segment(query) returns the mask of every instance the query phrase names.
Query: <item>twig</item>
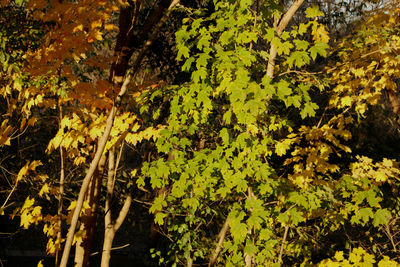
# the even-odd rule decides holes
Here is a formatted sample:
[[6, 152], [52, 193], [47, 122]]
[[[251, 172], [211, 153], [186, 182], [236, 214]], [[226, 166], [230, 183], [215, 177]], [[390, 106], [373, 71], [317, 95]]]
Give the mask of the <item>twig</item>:
[[[130, 246], [130, 244], [126, 244], [118, 247], [114, 247], [109, 250], [116, 250], [124, 248]], [[104, 251], [104, 250], [100, 251], [94, 252], [89, 256], [93, 256], [98, 254]]]
[[286, 225], [285, 228], [284, 236], [283, 237], [281, 246], [279, 255], [278, 259], [279, 263], [282, 263], [282, 257], [285, 243], [287, 238], [289, 227], [289, 225]]

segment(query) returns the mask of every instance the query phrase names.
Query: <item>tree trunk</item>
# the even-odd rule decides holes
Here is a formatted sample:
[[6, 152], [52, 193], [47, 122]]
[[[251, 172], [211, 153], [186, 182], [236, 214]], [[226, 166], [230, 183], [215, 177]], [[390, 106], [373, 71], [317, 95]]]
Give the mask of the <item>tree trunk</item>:
[[112, 245], [115, 234], [113, 227], [109, 228], [106, 228], [104, 238], [103, 244], [103, 248], [101, 262], [101, 267], [108, 267], [110, 262]]
[[86, 200], [88, 203], [90, 208], [86, 212], [86, 213], [82, 218], [82, 223], [80, 227], [80, 231], [85, 231], [85, 235], [81, 242], [76, 242], [75, 257], [75, 267], [89, 266], [90, 257], [92, 244], [96, 230], [97, 213], [98, 213], [100, 193], [101, 190], [102, 178], [104, 170], [104, 166], [107, 156], [103, 155], [100, 161], [97, 169], [93, 176], [93, 178], [89, 185], [88, 195], [86, 196]]
[[116, 176], [116, 170], [118, 167], [123, 149], [123, 145], [122, 144], [118, 158], [115, 163], [115, 146], [109, 152], [108, 174], [107, 177], [107, 193], [105, 203], [105, 214], [104, 218], [105, 226], [105, 233], [103, 242], [103, 246], [101, 262], [101, 267], [108, 267], [110, 262], [112, 245], [115, 234], [118, 230], [122, 224], [126, 217], [130, 208], [132, 200], [130, 191], [128, 194], [116, 220], [115, 223], [112, 222], [111, 203], [113, 195]]
[[[161, 0], [159, 5], [155, 12], [143, 26], [142, 31], [146, 30], [140, 41], [143, 45], [129, 73], [127, 73], [127, 65], [120, 63], [124, 66], [120, 71], [118, 62], [112, 66], [110, 73], [110, 80], [114, 86], [120, 88], [116, 92], [114, 103], [108, 115], [104, 132], [99, 141], [99, 145], [96, 151], [95, 155], [83, 180], [76, 204], [76, 207], [71, 220], [71, 224], [69, 228], [61, 260], [60, 267], [66, 267], [67, 265], [73, 239], [85, 196], [90, 182], [102, 156], [107, 142], [114, 124], [114, 119], [121, 104], [122, 100], [128, 89], [128, 85], [132, 80], [138, 70], [143, 59], [149, 48], [155, 40], [161, 25], [166, 21], [166, 16], [163, 17], [165, 11], [174, 7], [179, 2], [176, 0]], [[115, 54], [117, 58], [125, 53], [122, 52], [133, 48], [127, 42], [118, 46], [117, 44]], [[129, 30], [125, 32], [121, 30], [121, 24], [118, 38], [130, 40], [133, 38], [135, 40], [133, 31]], [[145, 36], [153, 29], [153, 31], [145, 42]], [[130, 204], [131, 198], [127, 198], [123, 206], [128, 203]], [[136, 23], [133, 19], [131, 23]], [[123, 15], [122, 11], [120, 15]]]
[[[57, 240], [58, 244], [61, 244], [62, 236], [62, 222], [63, 200], [64, 191], [65, 171], [65, 149], [62, 147], [60, 147], [60, 179], [59, 183], [58, 202], [58, 212], [57, 210], [58, 218], [58, 224], [57, 222], [58, 227]], [[61, 124], [61, 122], [63, 118], [63, 110], [61, 101], [59, 101], [59, 127]], [[60, 259], [60, 251], [61, 250], [57, 249], [55, 257], [55, 266], [58, 266]]]

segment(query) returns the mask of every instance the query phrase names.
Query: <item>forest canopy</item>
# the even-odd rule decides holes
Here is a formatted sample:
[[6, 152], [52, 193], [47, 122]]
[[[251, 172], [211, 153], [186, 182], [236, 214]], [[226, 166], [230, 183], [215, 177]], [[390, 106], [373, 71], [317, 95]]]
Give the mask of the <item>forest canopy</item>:
[[38, 251], [34, 264], [38, 266], [116, 266], [122, 257], [126, 264], [146, 266], [397, 266], [400, 262], [399, 134], [400, 126], [400, 1], [394, 0], [153, 0], [0, 0], [0, 212], [1, 236], [0, 263], [12, 264], [15, 251]]

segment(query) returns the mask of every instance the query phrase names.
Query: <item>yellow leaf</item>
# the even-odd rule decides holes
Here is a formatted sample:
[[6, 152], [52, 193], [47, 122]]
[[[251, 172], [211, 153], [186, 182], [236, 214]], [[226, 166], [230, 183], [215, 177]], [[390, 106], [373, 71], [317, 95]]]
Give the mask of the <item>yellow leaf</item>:
[[388, 167], [392, 167], [393, 165], [393, 161], [386, 158], [384, 158], [382, 162], [383, 166]]
[[377, 182], [385, 182], [388, 178], [386, 174], [382, 171], [377, 171], [375, 175], [375, 178]]
[[43, 193], [48, 194], [49, 192], [49, 187], [47, 183], [45, 183], [42, 187], [39, 193], [39, 196], [42, 197]]
[[342, 106], [351, 106], [352, 102], [352, 98], [350, 96], [346, 96], [342, 98], [341, 97], [341, 102]]
[[32, 212], [33, 217], [34, 216], [38, 216], [41, 215], [41, 211], [42, 207], [41, 206], [38, 206], [34, 207], [34, 208]]
[[84, 230], [81, 230], [77, 231], [74, 235], [73, 242], [73, 246], [76, 242], [81, 243], [86, 234], [86, 231]]
[[35, 126], [33, 125], [37, 122], [37, 118], [33, 117], [28, 120], [28, 125], [31, 126]]
[[343, 251], [338, 251], [337, 253], [336, 251], [334, 258], [338, 261], [343, 261], [344, 259], [343, 255]]
[[279, 156], [281, 156], [287, 153], [286, 152], [290, 147], [292, 139], [286, 139], [280, 142], [277, 142], [275, 146], [276, 152], [276, 154]]
[[98, 28], [102, 26], [102, 24], [101, 20], [98, 20], [91, 23], [91, 28], [93, 29]]
[[35, 200], [33, 197], [32, 199], [28, 196], [25, 201], [23, 207], [22, 206], [21, 211], [25, 211], [24, 210], [29, 208], [34, 204]]
[[75, 27], [74, 26], [73, 33], [74, 33], [78, 31], [83, 31], [83, 25], [81, 24], [79, 25]]
[[44, 260], [40, 260], [37, 265], [37, 267], [43, 267], [42, 261]]
[[23, 177], [28, 173], [28, 169], [29, 163], [30, 162], [26, 163], [24, 167], [21, 168], [17, 176], [16, 182], [18, 182], [23, 179]]
[[81, 156], [74, 158], [74, 163], [77, 167], [78, 166], [81, 164], [86, 162], [86, 158]]
[[89, 209], [90, 209], [90, 205], [89, 205], [88, 201], [84, 201], [83, 204], [82, 209], [83, 211]]
[[135, 177], [137, 172], [137, 169], [135, 169], [131, 171], [130, 174], [131, 177]]
[[362, 77], [364, 74], [365, 73], [363, 68], [361, 68], [353, 70], [353, 74], [354, 73], [356, 77]]
[[10, 139], [8, 135], [12, 132], [13, 128], [11, 126], [7, 125], [8, 121], [8, 119], [7, 119], [3, 121], [0, 127], [0, 146], [5, 145], [10, 145]]
[[73, 210], [76, 206], [76, 201], [72, 201], [67, 209], [68, 210]]
[[118, 27], [116, 25], [110, 24], [105, 24], [105, 26], [104, 26], [106, 30], [111, 31], [118, 30]]
[[94, 33], [94, 38], [99, 41], [102, 41], [103, 40], [102, 33], [103, 32], [97, 31]]

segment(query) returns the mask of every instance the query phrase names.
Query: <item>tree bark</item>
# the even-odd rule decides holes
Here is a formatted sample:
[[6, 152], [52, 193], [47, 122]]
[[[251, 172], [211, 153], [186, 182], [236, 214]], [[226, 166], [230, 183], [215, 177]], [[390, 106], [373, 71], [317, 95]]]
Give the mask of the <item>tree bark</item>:
[[[111, 213], [111, 201], [113, 196], [114, 186], [115, 166], [114, 162], [115, 154], [115, 147], [109, 151], [108, 173], [107, 180], [107, 192], [105, 202], [105, 217], [104, 215], [105, 230], [102, 255], [101, 262], [101, 266], [108, 266], [109, 264], [112, 245], [115, 234], [113, 227]], [[123, 147], [121, 147], [122, 152]]]
[[[57, 238], [57, 242], [61, 243], [62, 235], [62, 221], [63, 199], [64, 191], [65, 169], [65, 152], [63, 147], [60, 147], [60, 179], [59, 183], [58, 202], [58, 209], [57, 213], [58, 217], [58, 224], [57, 222], [58, 227]], [[63, 110], [61, 101], [59, 101], [59, 125], [61, 125], [61, 122], [63, 118]], [[59, 266], [58, 265], [60, 258], [60, 251], [58, 250], [56, 251], [55, 260], [55, 266]]]
[[103, 154], [96, 171], [93, 176], [93, 178], [89, 185], [89, 190], [85, 200], [88, 202], [90, 208], [86, 212], [82, 219], [82, 223], [79, 230], [85, 231], [85, 235], [81, 242], [76, 242], [75, 257], [75, 267], [89, 266], [91, 250], [94, 237], [96, 230], [97, 214], [98, 214], [100, 194], [102, 182], [102, 178], [104, 171], [104, 165], [107, 157]]
[[400, 102], [397, 96], [394, 92], [390, 90], [386, 90], [387, 93], [389, 98], [390, 103], [392, 107], [393, 113], [396, 114], [397, 118], [397, 121], [400, 122]]

